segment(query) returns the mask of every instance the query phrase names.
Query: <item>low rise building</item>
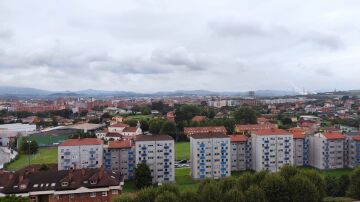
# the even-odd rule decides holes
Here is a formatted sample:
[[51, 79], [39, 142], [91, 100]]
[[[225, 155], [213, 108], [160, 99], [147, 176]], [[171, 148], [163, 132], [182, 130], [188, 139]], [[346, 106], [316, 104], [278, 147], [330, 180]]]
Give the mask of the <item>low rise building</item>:
[[227, 132], [226, 128], [223, 126], [207, 126], [205, 127], [185, 127], [184, 129], [184, 133], [189, 137], [194, 134], [202, 134], [213, 133], [217, 133], [226, 134]]
[[199, 134], [195, 134], [191, 135], [190, 140], [191, 176], [195, 179], [215, 178], [214, 179], [231, 176], [230, 147], [231, 149], [230, 141], [230, 137], [222, 133], [203, 133]]
[[277, 124], [265, 123], [263, 124], [236, 124], [235, 127], [235, 131], [236, 133], [245, 134], [249, 134], [253, 131], [263, 130], [270, 129], [274, 128], [274, 129], [278, 128]]
[[30, 202], [41, 202], [45, 201], [50, 202], [81, 201], [92, 202], [105, 201], [109, 202], [112, 201], [113, 197], [121, 194], [123, 186], [123, 178], [120, 172], [105, 171], [100, 168], [95, 169], [67, 170], [58, 171], [54, 170], [41, 171], [32, 169], [33, 170], [23, 170], [11, 173], [0, 172], [0, 180], [6, 183], [0, 182], [2, 186], [0, 189], [0, 196], [8, 196], [12, 195], [24, 197], [28, 197]]
[[165, 135], [137, 135], [135, 145], [136, 161], [136, 165], [140, 163], [145, 163], [149, 166], [154, 183], [172, 182], [175, 181], [174, 155], [174, 144], [175, 144], [174, 140], [171, 136]]

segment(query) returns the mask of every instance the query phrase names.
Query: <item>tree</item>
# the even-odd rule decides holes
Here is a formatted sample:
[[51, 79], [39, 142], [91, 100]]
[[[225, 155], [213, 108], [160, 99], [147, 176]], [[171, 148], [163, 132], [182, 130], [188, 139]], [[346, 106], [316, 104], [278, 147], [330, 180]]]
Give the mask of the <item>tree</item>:
[[136, 188], [141, 189], [141, 188], [150, 186], [152, 183], [152, 178], [150, 169], [146, 163], [141, 163], [139, 164], [138, 164], [135, 170], [134, 177], [135, 184]]
[[182, 105], [179, 109], [175, 111], [175, 118], [176, 122], [184, 121], [184, 120], [188, 121], [192, 119], [195, 116], [200, 114], [200, 108], [194, 105]]
[[322, 199], [325, 195], [325, 185], [324, 181], [322, 177], [319, 173], [318, 171], [314, 170], [302, 170], [300, 173], [305, 177], [307, 177], [311, 182], [311, 183], [315, 185], [317, 190], [319, 191], [319, 198]]
[[0, 202], [27, 202], [30, 200], [27, 198], [20, 197], [13, 195], [10, 196], [0, 197]]
[[161, 127], [160, 133], [162, 134], [166, 134], [169, 135], [175, 139], [176, 139], [176, 127], [175, 123], [167, 121], [163, 123]]
[[264, 202], [266, 201], [266, 197], [265, 193], [260, 187], [256, 185], [253, 185], [249, 187], [249, 188], [245, 193], [245, 197], [246, 201], [257, 202]]
[[247, 172], [247, 173], [242, 174], [238, 179], [238, 183], [237, 183], [241, 191], [245, 191], [248, 190], [251, 185], [254, 184], [254, 174], [250, 173]]
[[157, 196], [157, 189], [154, 187], [146, 187], [139, 191], [139, 192], [137, 196], [137, 198], [136, 202], [154, 202]]
[[151, 120], [149, 127], [149, 132], [153, 134], [159, 134], [164, 120], [152, 119], [154, 120]]
[[178, 197], [172, 192], [164, 192], [160, 194], [156, 197], [155, 202], [176, 202], [178, 201]]
[[226, 129], [229, 135], [230, 134], [234, 134], [235, 128], [234, 130], [235, 124], [235, 120], [233, 119], [225, 119], [223, 124]]
[[348, 191], [349, 196], [356, 199], [360, 199], [360, 167], [357, 167], [351, 172], [349, 177], [350, 181], [350, 183]]
[[244, 194], [240, 191], [236, 189], [231, 189], [226, 192], [225, 193], [223, 200], [223, 202], [244, 202], [246, 201], [245, 198]]
[[286, 181], [285, 179], [277, 174], [268, 174], [265, 178], [260, 184], [261, 187], [265, 192], [266, 197], [268, 202], [280, 202], [278, 201], [285, 202], [290, 201], [290, 199]]
[[314, 184], [307, 178], [300, 174], [290, 178], [288, 183], [291, 199], [291, 201], [296, 202], [316, 202], [320, 201], [320, 195]]
[[207, 182], [203, 181], [205, 182], [202, 187], [201, 186], [198, 190], [199, 195], [200, 193], [201, 201], [204, 202], [221, 202], [222, 200], [222, 193], [216, 181], [211, 181]]
[[345, 174], [341, 176], [340, 177], [338, 183], [339, 184], [338, 191], [337, 195], [340, 196], [345, 196], [346, 194], [346, 190], [348, 190], [350, 182], [349, 180], [349, 176]]
[[338, 191], [339, 192], [338, 188], [339, 190], [338, 182], [337, 178], [333, 176], [326, 175], [324, 179], [325, 183], [325, 187], [326, 195], [329, 196], [337, 196]]
[[191, 191], [187, 191], [183, 192], [180, 196], [180, 201], [185, 202], [199, 202], [200, 200], [199, 194], [195, 193], [197, 192]]
[[25, 154], [36, 154], [38, 150], [38, 146], [39, 147], [36, 141], [34, 140], [30, 140], [24, 139], [21, 144], [20, 149], [21, 152]]
[[114, 198], [113, 201], [114, 202], [136, 202], [136, 201], [131, 195], [127, 194], [122, 194], [119, 196]]
[[299, 172], [297, 168], [294, 166], [286, 165], [282, 167], [279, 173], [283, 178], [284, 176], [284, 179], [288, 180], [293, 177]]
[[180, 194], [180, 192], [178, 188], [178, 187], [173, 184], [165, 184], [163, 185], [158, 187], [158, 191], [157, 194], [161, 194], [166, 192], [170, 192], [175, 194], [177, 196], [181, 195]]
[[144, 120], [142, 120], [141, 119], [140, 124], [142, 131], [148, 131], [149, 129], [149, 125], [148, 121]]
[[241, 107], [241, 108], [234, 112], [234, 117], [237, 123], [244, 124], [256, 124], [257, 122], [256, 112], [250, 108], [248, 107]]

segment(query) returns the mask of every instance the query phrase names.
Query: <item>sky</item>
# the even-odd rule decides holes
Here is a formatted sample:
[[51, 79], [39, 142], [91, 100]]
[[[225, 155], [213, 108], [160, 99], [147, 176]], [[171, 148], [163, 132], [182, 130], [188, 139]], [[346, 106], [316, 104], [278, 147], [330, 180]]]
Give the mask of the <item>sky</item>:
[[109, 90], [121, 90], [141, 92], [149, 92], [198, 89], [218, 91], [276, 90], [307, 91], [338, 89], [360, 89], [360, 0], [354, 0], [212, 0], [118, 0], [114, 1], [104, 0], [99, 1], [91, 0], [0, 0], [0, 86], [9, 86], [30, 87], [48, 90], [81, 90], [86, 89]]

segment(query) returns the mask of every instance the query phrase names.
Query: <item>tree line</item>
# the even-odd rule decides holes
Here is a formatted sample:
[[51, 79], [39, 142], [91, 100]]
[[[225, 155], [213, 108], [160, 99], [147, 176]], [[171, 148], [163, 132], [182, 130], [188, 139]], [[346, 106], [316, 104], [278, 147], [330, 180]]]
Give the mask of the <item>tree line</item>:
[[[354, 199], [360, 199], [360, 167], [354, 169], [349, 176], [343, 176], [339, 178], [331, 177], [323, 177], [316, 169], [302, 169], [291, 166], [285, 166], [277, 173], [269, 173], [264, 171], [255, 173], [251, 172], [245, 172], [239, 176], [224, 178], [219, 180], [207, 179], [201, 182], [197, 190], [180, 192], [177, 184], [165, 184], [161, 186], [154, 186], [149, 183], [136, 194], [123, 194], [112, 201], [116, 202], [180, 202], [184, 201], [189, 202], [278, 202], [322, 202], [325, 196], [348, 196]], [[148, 171], [141, 174], [147, 176]]]

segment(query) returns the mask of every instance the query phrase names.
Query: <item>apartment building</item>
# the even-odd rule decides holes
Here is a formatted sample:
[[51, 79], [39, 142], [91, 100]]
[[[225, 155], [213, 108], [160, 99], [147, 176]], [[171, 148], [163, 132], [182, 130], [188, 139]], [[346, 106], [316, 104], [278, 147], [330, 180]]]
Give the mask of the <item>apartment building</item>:
[[174, 155], [174, 140], [171, 136], [165, 135], [139, 135], [136, 137], [135, 148], [135, 153], [136, 165], [140, 163], [145, 162], [149, 166], [154, 183], [171, 182], [175, 180]]
[[282, 166], [287, 165], [293, 165], [294, 158], [293, 157], [293, 135], [285, 130], [272, 128], [274, 129], [267, 129], [254, 131], [251, 133], [252, 157], [252, 166], [253, 170], [258, 171], [264, 170], [268, 171], [275, 172], [279, 171]]
[[103, 141], [95, 138], [84, 138], [82, 139], [70, 139], [66, 140], [58, 146], [58, 170], [80, 169], [83, 168], [100, 168], [103, 163]]
[[319, 133], [312, 135], [314, 136], [309, 136], [310, 152], [309, 164], [314, 167], [320, 169], [335, 169], [344, 167], [344, 149], [345, 137], [343, 134], [334, 132], [329, 132], [327, 133]]
[[293, 148], [294, 165], [297, 166], [308, 166], [309, 164], [309, 138], [304, 134], [306, 133], [298, 131], [296, 132], [292, 132], [293, 138]]
[[191, 174], [194, 179], [198, 179], [213, 178], [215, 179], [230, 176], [231, 172], [230, 147], [231, 149], [230, 141], [230, 137], [222, 133], [202, 133], [200, 134], [193, 134], [190, 138]]
[[253, 131], [263, 130], [275, 128], [275, 129], [278, 128], [277, 124], [265, 123], [263, 124], [236, 124], [235, 127], [235, 131], [236, 133], [245, 134], [249, 134]]
[[231, 162], [231, 171], [238, 171], [250, 169], [252, 168], [251, 153], [251, 139], [244, 135], [230, 135], [231, 149], [231, 158], [230, 156]]
[[227, 132], [226, 128], [223, 126], [208, 126], [204, 127], [185, 127], [184, 130], [185, 135], [187, 135], [189, 137], [194, 134], [200, 134], [215, 133], [219, 133], [226, 134]]
[[345, 143], [344, 147], [345, 147], [344, 166], [351, 168], [355, 168], [356, 166], [360, 165], [360, 132], [350, 132], [345, 135]]
[[110, 141], [107, 143], [109, 144], [104, 146], [104, 167], [106, 170], [117, 171], [121, 172], [126, 180], [129, 179], [133, 179], [134, 174], [135, 162], [135, 149], [133, 145], [131, 140], [120, 140], [118, 141]]

